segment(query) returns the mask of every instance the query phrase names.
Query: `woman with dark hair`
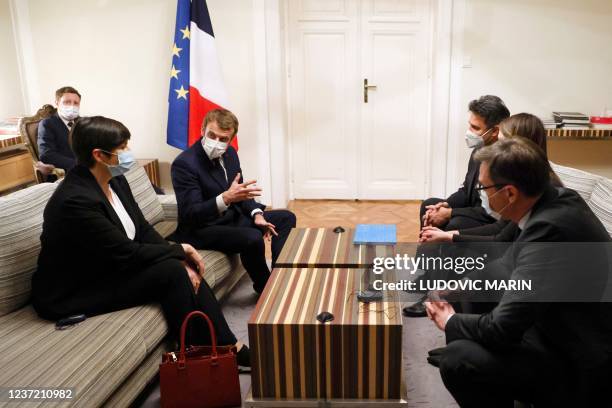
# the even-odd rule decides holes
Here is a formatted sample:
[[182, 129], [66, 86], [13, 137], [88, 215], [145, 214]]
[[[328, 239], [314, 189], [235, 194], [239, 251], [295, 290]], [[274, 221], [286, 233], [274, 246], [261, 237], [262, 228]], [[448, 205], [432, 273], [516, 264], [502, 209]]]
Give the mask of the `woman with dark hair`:
[[[72, 148], [77, 159], [77, 166], [70, 170], [45, 207], [38, 267], [33, 276], [32, 287], [33, 306], [41, 317], [52, 320], [80, 314], [91, 316], [155, 302], [160, 303], [169, 327], [170, 335], [176, 340], [184, 317], [193, 310], [201, 310], [213, 320], [219, 345], [237, 345], [239, 365], [249, 366], [249, 349], [245, 346], [238, 344], [223, 315], [213, 292], [200, 275], [204, 267], [202, 258], [194, 248], [187, 244], [168, 244], [145, 219], [134, 198], [127, 181], [123, 175], [135, 162], [127, 146], [130, 134], [127, 128], [120, 122], [100, 116], [83, 118], [75, 124], [71, 136]], [[195, 344], [211, 344], [210, 334], [206, 325], [193, 325], [191, 341]]]

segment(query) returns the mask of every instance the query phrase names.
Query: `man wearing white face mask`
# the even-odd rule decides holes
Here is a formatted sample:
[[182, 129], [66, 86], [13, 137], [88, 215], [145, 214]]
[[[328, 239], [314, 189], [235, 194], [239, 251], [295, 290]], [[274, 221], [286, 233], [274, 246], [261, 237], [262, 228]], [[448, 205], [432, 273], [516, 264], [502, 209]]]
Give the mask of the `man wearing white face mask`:
[[202, 138], [176, 158], [171, 167], [172, 180], [177, 200], [179, 224], [175, 235], [177, 239], [187, 242], [199, 249], [210, 249], [228, 253], [239, 253], [243, 265], [253, 281], [255, 292], [262, 293], [270, 273], [266, 262], [264, 238], [271, 238], [272, 260], [273, 268], [290, 231], [296, 224], [295, 215], [287, 210], [264, 211], [266, 206], [258, 203], [253, 199], [261, 195], [261, 189], [255, 185], [255, 180], [243, 181], [238, 155], [233, 147], [229, 146], [238, 131], [238, 121], [234, 114], [226, 110], [219, 109], [208, 112], [202, 124]]
[[[429, 198], [423, 201], [420, 208], [421, 236], [429, 234], [428, 227], [434, 227], [447, 231], [453, 231], [481, 226], [486, 224], [495, 223], [495, 219], [483, 211], [473, 211], [474, 208], [482, 208], [480, 194], [477, 190], [479, 170], [479, 164], [474, 159], [474, 155], [482, 146], [491, 145], [497, 141], [500, 123], [510, 116], [510, 112], [499, 97], [492, 95], [485, 95], [470, 102], [469, 109], [468, 129], [465, 135], [465, 142], [472, 151], [464, 181], [461, 187], [446, 199], [436, 198]], [[423, 317], [427, 315], [423, 303], [425, 296], [421, 300], [403, 308], [403, 315], [410, 317]]]
[[[465, 136], [465, 140], [468, 148], [473, 149], [468, 165], [467, 172], [462, 186], [454, 193], [445, 200], [437, 198], [430, 198], [424, 201], [421, 206], [421, 218], [422, 226], [433, 226], [448, 230], [474, 227], [495, 221], [494, 219], [483, 214], [484, 218], [480, 219], [472, 217], [456, 217], [462, 208], [478, 207], [481, 203], [480, 195], [475, 189], [478, 178], [478, 165], [473, 158], [474, 154], [480, 147], [497, 142], [500, 122], [509, 117], [510, 113], [504, 103], [499, 97], [491, 95], [485, 95], [469, 103], [469, 111], [468, 129]], [[455, 218], [449, 223], [452, 214]]]
[[52, 116], [41, 121], [38, 128], [38, 143], [39, 155], [42, 162], [68, 171], [77, 163], [69, 142], [69, 132], [79, 116], [81, 97], [80, 93], [73, 87], [67, 86], [61, 88], [56, 91], [56, 100], [57, 112]]

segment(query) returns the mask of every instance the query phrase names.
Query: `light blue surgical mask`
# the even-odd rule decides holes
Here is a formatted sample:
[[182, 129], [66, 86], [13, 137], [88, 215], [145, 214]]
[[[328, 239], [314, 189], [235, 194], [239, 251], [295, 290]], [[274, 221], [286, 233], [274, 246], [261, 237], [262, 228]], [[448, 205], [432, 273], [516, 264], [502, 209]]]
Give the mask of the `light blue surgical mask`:
[[110, 172], [112, 177], [116, 177], [124, 174], [128, 172], [137, 163], [131, 151], [129, 150], [124, 150], [119, 153], [113, 153], [101, 150], [106, 153], [111, 154], [118, 156], [118, 165], [112, 165], [106, 164]]

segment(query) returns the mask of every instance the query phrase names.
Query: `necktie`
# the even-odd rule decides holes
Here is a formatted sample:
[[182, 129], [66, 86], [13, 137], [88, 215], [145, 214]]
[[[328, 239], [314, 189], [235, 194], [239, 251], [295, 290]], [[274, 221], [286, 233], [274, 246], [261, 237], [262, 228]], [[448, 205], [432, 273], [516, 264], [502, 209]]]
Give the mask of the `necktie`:
[[74, 123], [73, 121], [69, 121], [67, 124], [67, 125], [69, 128], [70, 129], [71, 129]]
[[218, 158], [213, 160], [214, 165], [217, 170], [217, 171], [221, 172], [222, 175], [226, 182], [227, 183], [228, 181], [226, 172], [225, 168], [221, 163], [220, 158]]

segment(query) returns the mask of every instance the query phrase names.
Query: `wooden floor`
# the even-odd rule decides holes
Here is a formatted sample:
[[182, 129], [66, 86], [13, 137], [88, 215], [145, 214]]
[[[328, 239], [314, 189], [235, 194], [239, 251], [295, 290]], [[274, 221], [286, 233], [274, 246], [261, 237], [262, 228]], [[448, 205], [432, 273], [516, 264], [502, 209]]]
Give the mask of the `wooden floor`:
[[353, 227], [361, 223], [397, 224], [397, 242], [416, 242], [418, 238], [419, 226], [419, 213], [420, 201], [380, 200], [366, 200], [362, 201], [344, 200], [291, 200], [287, 207], [297, 215], [297, 227], [327, 227], [332, 228], [338, 226]]

